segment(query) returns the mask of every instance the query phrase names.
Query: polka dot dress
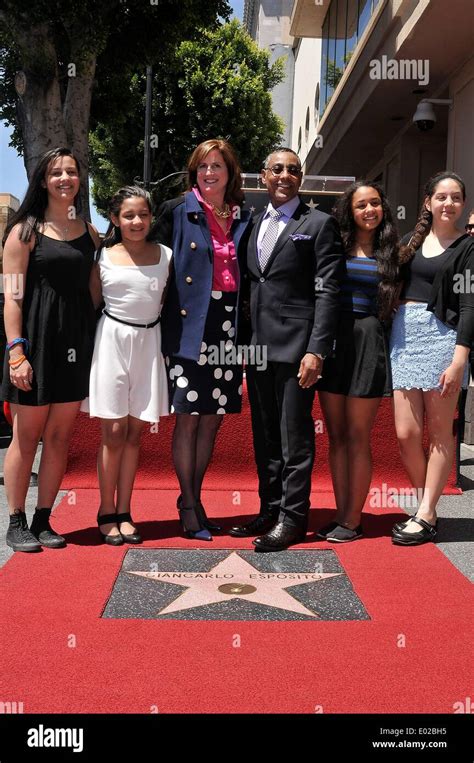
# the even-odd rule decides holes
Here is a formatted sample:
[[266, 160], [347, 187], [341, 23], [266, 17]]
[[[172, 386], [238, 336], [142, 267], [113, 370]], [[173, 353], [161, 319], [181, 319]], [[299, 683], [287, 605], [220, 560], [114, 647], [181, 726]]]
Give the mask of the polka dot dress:
[[199, 358], [197, 362], [174, 356], [165, 358], [168, 372], [171, 413], [184, 413], [192, 415], [236, 413], [240, 413], [242, 397], [242, 363], [237, 354], [235, 344], [236, 292], [212, 291], [208, 314]]

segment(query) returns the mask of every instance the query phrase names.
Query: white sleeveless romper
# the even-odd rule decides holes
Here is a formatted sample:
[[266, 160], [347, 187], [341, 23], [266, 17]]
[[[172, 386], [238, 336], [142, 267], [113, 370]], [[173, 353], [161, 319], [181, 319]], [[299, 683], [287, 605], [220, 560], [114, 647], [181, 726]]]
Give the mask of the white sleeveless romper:
[[[161, 351], [161, 330], [160, 323], [151, 328], [139, 328], [123, 324], [103, 314], [97, 327], [90, 378], [89, 398], [82, 403], [81, 410], [90, 412], [90, 416], [108, 419], [120, 418], [130, 415], [147, 422], [158, 422], [160, 417], [169, 414], [167, 377], [164, 360]], [[162, 295], [167, 282], [172, 250], [160, 244], [161, 256], [159, 264], [143, 266], [124, 266], [114, 265], [109, 258], [107, 249], [102, 249], [99, 264], [105, 310], [113, 316], [129, 322], [145, 324], [154, 322], [161, 312]]]

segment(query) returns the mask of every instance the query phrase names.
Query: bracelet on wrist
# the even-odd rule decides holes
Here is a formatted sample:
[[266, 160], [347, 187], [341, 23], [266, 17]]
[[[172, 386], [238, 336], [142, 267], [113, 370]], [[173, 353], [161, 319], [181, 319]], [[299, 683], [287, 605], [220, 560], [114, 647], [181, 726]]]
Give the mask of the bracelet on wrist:
[[28, 353], [29, 349], [29, 342], [27, 339], [20, 337], [14, 339], [6, 345], [6, 349], [9, 351], [16, 346], [20, 344], [23, 344], [25, 354], [26, 353]]
[[23, 354], [8, 361], [9, 363], [10, 368], [14, 370], [20, 366], [26, 359], [26, 356]]

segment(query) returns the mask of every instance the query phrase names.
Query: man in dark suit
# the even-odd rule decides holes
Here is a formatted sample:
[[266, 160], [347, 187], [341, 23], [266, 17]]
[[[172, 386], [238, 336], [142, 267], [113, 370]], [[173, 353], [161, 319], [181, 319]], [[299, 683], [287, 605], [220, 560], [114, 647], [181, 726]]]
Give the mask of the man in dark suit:
[[288, 148], [279, 148], [268, 157], [262, 171], [262, 182], [267, 186], [270, 202], [264, 212], [256, 217], [248, 245], [247, 274], [250, 281], [251, 345], [261, 345], [267, 352], [265, 369], [249, 362], [246, 372], [251, 411], [255, 455], [259, 479], [260, 515], [245, 525], [233, 527], [229, 533], [236, 537], [258, 536], [253, 542], [258, 551], [279, 551], [302, 541], [306, 535], [310, 502], [311, 476], [315, 452], [312, 412], [316, 381], [322, 376], [324, 358], [332, 350], [339, 309], [338, 294], [344, 271], [343, 248], [337, 223], [333, 217], [311, 208], [299, 200], [298, 192], [302, 179], [301, 164], [297, 155]]

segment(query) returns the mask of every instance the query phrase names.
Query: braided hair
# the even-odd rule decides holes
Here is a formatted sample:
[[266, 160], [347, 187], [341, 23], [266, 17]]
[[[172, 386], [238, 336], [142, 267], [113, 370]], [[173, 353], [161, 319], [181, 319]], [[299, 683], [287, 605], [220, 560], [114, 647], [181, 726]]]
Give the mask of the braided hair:
[[433, 217], [431, 212], [426, 208], [426, 199], [432, 197], [436, 191], [437, 185], [442, 181], [448, 179], [452, 179], [460, 186], [464, 200], [466, 197], [466, 190], [465, 185], [460, 176], [453, 172], [449, 171], [443, 171], [437, 173], [428, 180], [423, 189], [423, 200], [418, 219], [411, 237], [408, 244], [400, 246], [399, 265], [406, 265], [413, 257], [417, 249], [421, 247], [424, 241], [431, 230]]

